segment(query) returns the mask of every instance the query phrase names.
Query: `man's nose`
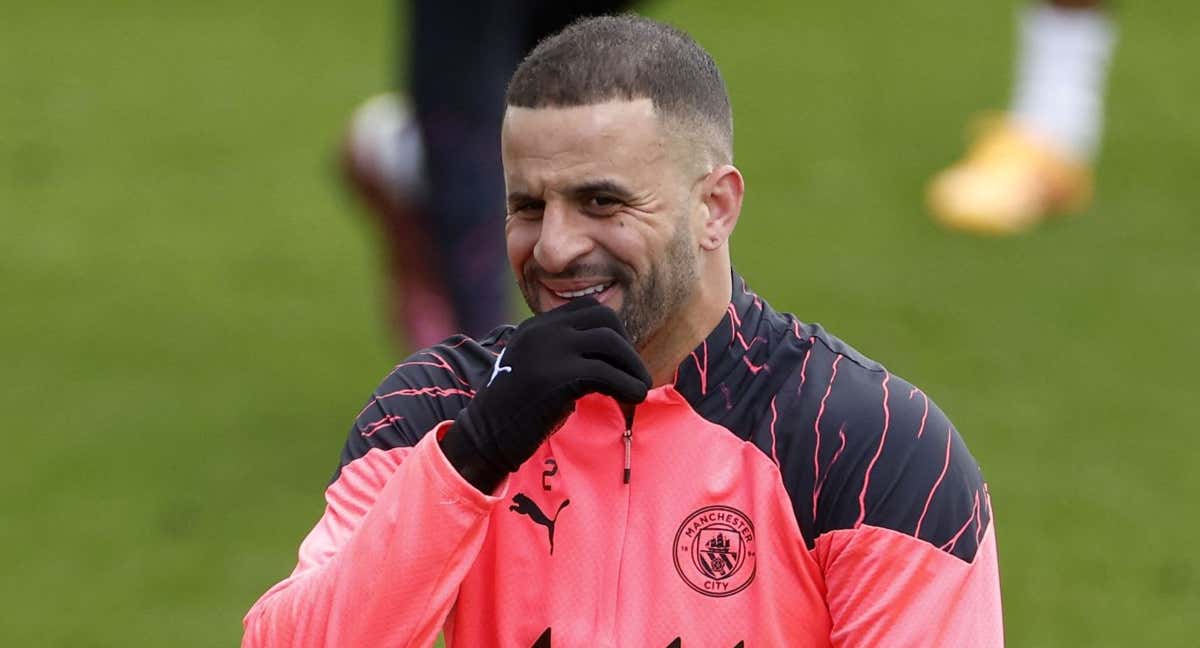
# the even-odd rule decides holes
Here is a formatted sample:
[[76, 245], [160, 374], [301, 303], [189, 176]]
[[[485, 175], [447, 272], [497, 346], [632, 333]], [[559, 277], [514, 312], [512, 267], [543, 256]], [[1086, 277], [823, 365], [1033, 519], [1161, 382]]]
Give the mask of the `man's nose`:
[[534, 249], [534, 257], [543, 270], [549, 273], [558, 273], [567, 270], [573, 262], [591, 251], [594, 246], [590, 231], [591, 223], [585, 215], [577, 213], [570, 206], [559, 204], [548, 204], [544, 208], [540, 234]]

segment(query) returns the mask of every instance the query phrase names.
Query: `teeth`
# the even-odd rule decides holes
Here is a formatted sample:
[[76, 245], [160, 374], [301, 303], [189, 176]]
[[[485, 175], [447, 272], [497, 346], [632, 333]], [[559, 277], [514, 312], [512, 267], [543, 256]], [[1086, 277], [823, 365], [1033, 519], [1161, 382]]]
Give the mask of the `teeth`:
[[570, 299], [577, 298], [599, 293], [608, 288], [612, 284], [599, 284], [575, 291], [565, 291], [561, 292], [557, 291], [553, 291], [559, 298]]

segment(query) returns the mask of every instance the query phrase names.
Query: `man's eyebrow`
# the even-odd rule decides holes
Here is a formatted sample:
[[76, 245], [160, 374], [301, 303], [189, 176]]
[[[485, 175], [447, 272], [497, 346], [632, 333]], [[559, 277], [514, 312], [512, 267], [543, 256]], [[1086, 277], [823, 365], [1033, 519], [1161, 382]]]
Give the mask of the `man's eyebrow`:
[[516, 204], [521, 204], [535, 202], [542, 200], [527, 193], [519, 191], [509, 192], [507, 196], [507, 203], [511, 205]]
[[[611, 179], [599, 179], [571, 186], [565, 192], [574, 198], [578, 198], [598, 194], [609, 194], [620, 197], [627, 197], [632, 196], [633, 192], [621, 183]], [[522, 191], [514, 191], [507, 194], [507, 201], [509, 205], [540, 202], [544, 199]]]
[[598, 194], [611, 194], [616, 196], [625, 197], [631, 196], [633, 192], [619, 182], [609, 179], [599, 179], [572, 186], [567, 192], [573, 196], [577, 197]]

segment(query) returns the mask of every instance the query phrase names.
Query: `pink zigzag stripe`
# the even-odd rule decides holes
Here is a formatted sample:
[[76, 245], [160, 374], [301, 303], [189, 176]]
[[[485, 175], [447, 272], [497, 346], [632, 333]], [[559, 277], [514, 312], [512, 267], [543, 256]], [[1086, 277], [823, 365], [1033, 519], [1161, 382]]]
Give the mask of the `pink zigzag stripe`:
[[473, 398], [476, 393], [472, 390], [465, 390], [457, 388], [447, 388], [436, 386], [431, 387], [417, 388], [408, 388], [395, 391], [380, 395], [376, 397], [379, 400], [397, 396], [423, 396], [427, 395], [441, 398], [459, 395]]
[[980, 505], [979, 494], [977, 490], [974, 495], [974, 499], [972, 511], [966, 522], [954, 536], [946, 543], [938, 548], [943, 551], [952, 551], [958, 540], [971, 524], [975, 522], [977, 517]]
[[[982, 515], [982, 511], [985, 507], [989, 514], [992, 510], [990, 500], [990, 495], [986, 481], [983, 485], [984, 496], [981, 508], [980, 515]], [[979, 519], [980, 527], [977, 531], [977, 545], [980, 544], [985, 533], [981, 517]]]
[[814, 520], [815, 518], [815, 502], [819, 497], [824, 485], [832, 471], [832, 469], [842, 454], [845, 448], [847, 440], [845, 434], [845, 426], [844, 424], [839, 427], [839, 432], [840, 444], [831, 460], [827, 466], [825, 475], [821, 478], [814, 495]]
[[933, 498], [942, 481], [948, 470], [950, 456], [952, 432], [952, 428], [948, 426], [947, 431], [945, 458], [943, 468], [928, 495], [913, 536], [920, 539], [920, 530]]
[[445, 359], [430, 351], [426, 351], [421, 354], [432, 356], [437, 362], [414, 361], [406, 362], [397, 365], [394, 369], [399, 369], [406, 366], [431, 366], [440, 368], [445, 370], [456, 380], [463, 385], [469, 387], [470, 383], [463, 379]]
[[776, 406], [776, 400], [777, 396], [773, 396], [770, 403], [770, 407], [772, 415], [770, 426], [771, 437], [772, 441], [772, 458], [775, 464], [779, 465], [776, 448], [777, 439], [776, 438], [776, 424], [778, 417]]
[[756, 365], [751, 362], [748, 357], [742, 356], [743, 361], [747, 366], [751, 373], [757, 375], [761, 371], [765, 370], [769, 371], [769, 367], [768, 363], [764, 363], [759, 365]]
[[860, 513], [853, 527], [858, 528], [863, 522], [865, 518], [865, 498], [869, 485], [870, 476], [873, 469], [881, 454], [886, 438], [890, 422], [890, 412], [888, 406], [889, 391], [887, 385], [890, 379], [890, 373], [886, 372], [882, 382], [884, 422], [883, 429], [879, 445], [875, 454], [868, 466], [864, 478], [864, 482], [859, 497]]
[[445, 359], [430, 351], [425, 351], [421, 354], [432, 356], [437, 362], [421, 361], [411, 361], [398, 364], [393, 368], [393, 372], [407, 366], [429, 366], [444, 369], [457, 381], [468, 390], [453, 388], [431, 387], [416, 389], [405, 389], [392, 392], [382, 395], [377, 395], [370, 399], [355, 418], [359, 418], [381, 399], [396, 396], [407, 396], [430, 395], [437, 397], [446, 397], [456, 395], [462, 395], [473, 398], [475, 391], [470, 389], [470, 383], [464, 380]]
[[[741, 321], [732, 302], [727, 306], [727, 310], [730, 316], [731, 330], [731, 337], [730, 346], [737, 341], [747, 352], [757, 342], [766, 342], [765, 338], [761, 336], [756, 336], [748, 344], [740, 330]], [[742, 356], [743, 361], [751, 372], [756, 375], [761, 371], [765, 370], [769, 371], [769, 367], [768, 363], [756, 365], [745, 356]]]
[[[801, 370], [800, 369], [801, 377], [800, 383], [797, 389], [797, 395], [799, 395], [806, 381], [806, 370], [809, 359], [812, 354], [812, 348], [811, 348], [805, 353], [805, 357], [802, 363]], [[815, 337], [810, 337], [810, 344], [815, 340]]]
[[362, 409], [355, 417], [355, 420], [361, 418], [364, 413], [378, 402], [378, 397], [373, 396]]
[[766, 342], [766, 338], [762, 336], [755, 336], [748, 344], [739, 330], [736, 334], [737, 340], [747, 352], [756, 342]]
[[749, 291], [748, 286], [743, 278], [742, 283], [742, 289], [743, 293], [749, 296], [753, 297], [753, 302], [755, 306], [761, 309], [762, 305], [761, 298], [756, 294]]
[[[469, 337], [464, 335], [462, 339], [457, 342], [453, 344], [443, 345], [449, 349], [453, 349], [458, 348], [468, 343], [474, 341]], [[498, 356], [500, 353], [487, 348], [482, 348], [493, 356]]]
[[909, 395], [910, 401], [915, 393], [919, 393], [923, 396], [924, 402], [924, 410], [917, 435], [918, 440], [922, 437], [925, 427], [929, 410], [929, 401], [927, 395], [917, 387], [913, 387]]
[[982, 506], [976, 508], [976, 525], [977, 527], [975, 535], [976, 545], [979, 545], [982, 541], [984, 530], [982, 518]]
[[408, 388], [373, 396], [355, 418], [360, 418], [364, 413], [381, 400], [392, 397], [399, 396], [421, 396], [425, 395], [443, 398], [458, 395], [465, 396], [472, 399], [476, 393], [472, 390], [465, 390], [457, 388], [448, 388], [433, 386], [432, 387], [416, 388]]
[[701, 394], [705, 396], [707, 389], [708, 355], [707, 338], [703, 343], [702, 347], [704, 354], [703, 363], [697, 355], [696, 351], [692, 351], [690, 355], [694, 361], [699, 372], [701, 383]]
[[397, 421], [404, 420], [404, 417], [396, 415], [389, 415], [369, 425], [364, 428], [360, 427], [359, 429], [361, 436], [369, 438], [381, 429]]
[[[820, 483], [820, 468], [819, 459], [821, 435], [820, 428], [820, 422], [825, 410], [826, 402], [831, 392], [833, 384], [837, 374], [837, 367], [842, 357], [841, 355], [836, 355], [832, 364], [832, 373], [825, 393], [821, 399], [817, 416], [814, 425], [815, 439], [814, 462], [814, 484]], [[816, 519], [819, 490], [814, 488], [813, 497], [813, 518]]]
[[732, 302], [727, 305], [727, 310], [731, 317], [731, 323], [733, 324], [735, 329], [741, 325], [741, 321]]

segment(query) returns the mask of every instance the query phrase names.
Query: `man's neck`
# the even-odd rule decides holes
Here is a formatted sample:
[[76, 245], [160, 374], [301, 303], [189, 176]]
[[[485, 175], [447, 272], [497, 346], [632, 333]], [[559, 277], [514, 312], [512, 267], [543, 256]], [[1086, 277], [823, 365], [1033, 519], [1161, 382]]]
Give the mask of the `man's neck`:
[[[651, 375], [655, 388], [672, 382], [679, 364], [708, 336], [724, 317], [732, 296], [731, 269], [727, 264], [723, 268], [711, 269], [700, 282], [695, 293], [679, 311], [679, 315], [669, 320], [649, 339], [639, 352]], [[715, 276], [718, 271], [722, 273], [719, 279]]]

